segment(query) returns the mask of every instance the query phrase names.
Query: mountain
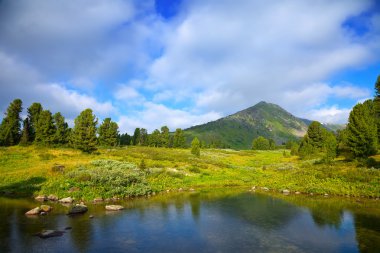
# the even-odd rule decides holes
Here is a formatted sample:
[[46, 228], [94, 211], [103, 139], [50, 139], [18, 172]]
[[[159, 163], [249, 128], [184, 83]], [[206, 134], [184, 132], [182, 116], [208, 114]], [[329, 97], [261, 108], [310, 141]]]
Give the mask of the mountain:
[[[211, 122], [186, 129], [185, 132], [188, 142], [196, 136], [202, 141], [208, 144], [211, 144], [217, 147], [225, 147], [237, 149], [247, 149], [251, 148], [252, 140], [258, 136], [262, 136], [273, 139], [277, 144], [281, 144], [290, 140], [296, 140], [304, 136], [307, 130], [308, 126], [312, 121], [298, 118], [294, 116], [279, 106], [275, 104], [265, 102], [261, 102], [256, 105], [223, 118]], [[335, 127], [339, 127], [335, 125], [331, 125]]]

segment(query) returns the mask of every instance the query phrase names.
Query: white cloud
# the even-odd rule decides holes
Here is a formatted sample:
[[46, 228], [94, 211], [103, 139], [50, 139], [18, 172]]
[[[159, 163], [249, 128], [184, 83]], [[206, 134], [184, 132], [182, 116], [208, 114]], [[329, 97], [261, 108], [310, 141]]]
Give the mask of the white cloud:
[[169, 108], [161, 104], [157, 104], [150, 102], [144, 103], [144, 109], [140, 111], [136, 111], [130, 116], [121, 116], [118, 122], [121, 132], [125, 132], [132, 133], [136, 127], [140, 127], [145, 128], [151, 133], [154, 129], [158, 129], [162, 126], [167, 125], [172, 132], [177, 128], [185, 128], [191, 126], [218, 119], [222, 116], [215, 112], [211, 112], [200, 114], [182, 110]]
[[305, 117], [322, 122], [323, 123], [338, 123], [343, 124], [347, 123], [348, 117], [351, 110], [352, 109], [346, 108], [340, 108], [336, 106], [332, 106], [330, 107], [326, 107], [324, 108], [311, 110], [307, 115], [302, 115]]
[[114, 94], [115, 98], [119, 100], [128, 100], [133, 99], [140, 98], [143, 96], [134, 88], [129, 86], [123, 85], [121, 85], [116, 91]]

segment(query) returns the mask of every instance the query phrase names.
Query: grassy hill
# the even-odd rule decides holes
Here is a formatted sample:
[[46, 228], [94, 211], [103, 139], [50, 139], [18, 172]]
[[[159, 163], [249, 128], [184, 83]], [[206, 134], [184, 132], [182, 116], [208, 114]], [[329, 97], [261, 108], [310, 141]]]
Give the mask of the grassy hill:
[[[290, 140], [295, 140], [304, 136], [307, 130], [308, 126], [312, 121], [298, 118], [288, 112], [279, 106], [271, 103], [261, 102], [254, 106], [220, 119], [205, 124], [192, 127], [185, 130], [188, 141], [196, 136], [208, 144], [214, 144], [218, 147], [227, 147], [235, 149], [249, 149], [254, 138], [261, 136], [275, 140], [276, 144], [281, 144]], [[340, 127], [337, 125], [325, 126], [332, 131]]]

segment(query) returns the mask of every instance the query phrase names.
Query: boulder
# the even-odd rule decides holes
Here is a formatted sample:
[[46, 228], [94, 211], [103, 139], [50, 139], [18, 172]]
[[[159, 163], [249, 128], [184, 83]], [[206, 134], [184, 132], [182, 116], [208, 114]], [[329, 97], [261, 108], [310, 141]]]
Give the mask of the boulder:
[[49, 199], [44, 195], [40, 195], [36, 197], [35, 196], [35, 200], [40, 201], [46, 201]]
[[72, 203], [74, 200], [70, 197], [66, 197], [68, 198], [63, 198], [59, 200], [59, 202], [64, 203]]
[[106, 210], [111, 211], [118, 211], [124, 209], [124, 207], [120, 205], [106, 205], [105, 208]]
[[95, 203], [103, 202], [103, 198], [99, 197], [96, 198], [92, 201]]
[[291, 193], [290, 192], [290, 191], [286, 189], [282, 190], [281, 192], [286, 195]]
[[298, 191], [296, 191], [295, 194], [298, 194], [296, 195], [302, 194]]
[[261, 189], [265, 191], [269, 191], [269, 188], [265, 187], [261, 187]]
[[41, 205], [40, 207], [41, 211], [46, 212], [50, 212], [52, 209], [52, 207], [48, 205]]
[[55, 195], [52, 195], [52, 194], [48, 196], [48, 200], [53, 201], [57, 201], [58, 199], [59, 198]]
[[64, 231], [50, 230], [44, 230], [41, 232], [36, 234], [36, 236], [40, 236], [39, 237], [44, 239], [52, 237], [57, 237], [61, 236], [65, 233]]
[[39, 207], [35, 207], [37, 208], [32, 209], [25, 213], [27, 215], [39, 215], [40, 211], [41, 213], [41, 208]]
[[87, 206], [78, 204], [72, 207], [71, 208], [68, 213], [70, 215], [77, 214], [81, 214], [87, 212], [88, 210]]

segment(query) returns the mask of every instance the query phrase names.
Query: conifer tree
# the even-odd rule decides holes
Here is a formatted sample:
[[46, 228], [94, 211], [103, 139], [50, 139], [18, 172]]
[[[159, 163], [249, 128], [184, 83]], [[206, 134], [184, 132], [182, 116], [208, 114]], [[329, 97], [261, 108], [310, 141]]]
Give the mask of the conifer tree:
[[367, 100], [362, 104], [360, 103], [356, 105], [351, 112], [349, 117], [349, 121], [347, 127], [347, 144], [355, 157], [364, 158], [373, 155], [377, 153], [378, 138], [377, 133], [377, 124], [375, 116], [376, 112], [375, 113], [374, 102], [371, 100]]
[[377, 78], [375, 85], [375, 90], [374, 107], [375, 115], [376, 119], [377, 127], [378, 143], [380, 143], [380, 74]]
[[198, 138], [196, 137], [192, 140], [191, 145], [191, 153], [196, 156], [199, 157], [200, 157], [200, 142]]
[[169, 128], [166, 126], [162, 126], [161, 129], [161, 146], [164, 147], [168, 147], [169, 145]]
[[149, 137], [149, 145], [153, 147], [159, 147], [161, 143], [161, 135], [159, 130], [157, 129], [155, 129]]
[[68, 143], [69, 135], [69, 129], [68, 125], [65, 121], [65, 118], [60, 114], [62, 113], [58, 112], [53, 115], [53, 116], [55, 128], [55, 135], [54, 140], [56, 144], [61, 145]]
[[43, 110], [43, 108], [41, 104], [39, 103], [34, 103], [28, 108], [27, 109], [28, 115], [30, 127], [30, 137], [32, 142], [33, 142], [35, 138], [37, 122], [40, 114]]
[[22, 133], [19, 145], [25, 146], [30, 144], [31, 143], [30, 128], [29, 118], [26, 118], [23, 122], [23, 126]]
[[133, 145], [140, 145], [140, 128], [136, 128], [133, 135], [132, 142], [133, 140]]
[[309, 126], [307, 132], [307, 134], [309, 138], [310, 144], [314, 146], [315, 148], [320, 149], [323, 147], [324, 138], [325, 132], [326, 131], [318, 121], [313, 121]]
[[53, 122], [53, 118], [51, 112], [48, 110], [44, 110], [39, 114], [39, 118], [38, 119], [37, 124], [35, 127], [35, 141], [37, 144], [46, 145], [50, 145], [54, 143], [55, 141], [55, 127]]
[[145, 128], [141, 128], [140, 131], [140, 145], [143, 146], [147, 146], [149, 145], [148, 134], [147, 130]]
[[184, 134], [182, 129], [181, 128], [177, 128], [174, 135], [173, 140], [173, 147], [176, 148], [182, 148], [186, 147], [186, 142]]
[[306, 134], [300, 143], [298, 153], [301, 159], [305, 159], [313, 157], [317, 152], [315, 147], [313, 146], [312, 142], [307, 134]]
[[4, 117], [0, 126], [0, 145], [5, 146], [10, 146], [18, 144], [21, 136], [21, 121], [20, 114], [22, 110], [22, 102], [20, 99], [16, 99], [12, 102], [11, 102]]
[[88, 153], [92, 152], [96, 150], [97, 139], [96, 134], [97, 130], [96, 126], [97, 124], [97, 120], [91, 109], [86, 109], [81, 112], [79, 116], [75, 120], [75, 124], [71, 136], [71, 140], [75, 148], [82, 150], [84, 152], [88, 152]]
[[118, 141], [118, 126], [116, 122], [111, 121], [111, 118], [106, 118], [100, 126], [98, 130], [99, 137], [99, 141], [100, 145], [107, 146], [116, 146]]

